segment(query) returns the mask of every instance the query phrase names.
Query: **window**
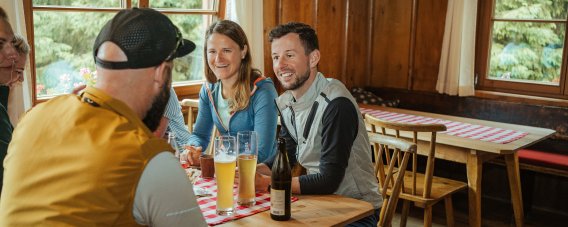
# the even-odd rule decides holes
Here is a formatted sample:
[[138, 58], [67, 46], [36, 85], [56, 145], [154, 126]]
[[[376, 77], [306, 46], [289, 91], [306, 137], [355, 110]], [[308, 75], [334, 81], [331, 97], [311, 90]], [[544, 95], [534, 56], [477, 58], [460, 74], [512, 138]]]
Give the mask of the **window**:
[[568, 99], [568, 83], [566, 75], [567, 59], [567, 52], [565, 46], [567, 39], [566, 32], [568, 8], [568, 0], [495, 0], [491, 1], [479, 1], [478, 25], [476, 56], [476, 69], [478, 82], [478, 89], [556, 98]]
[[189, 55], [175, 60], [175, 68], [173, 74], [174, 85], [181, 95], [188, 95], [188, 91], [196, 92], [199, 88], [187, 89], [192, 86], [200, 85], [203, 78], [204, 61], [203, 56], [203, 47], [205, 31], [208, 26], [221, 15], [224, 10], [224, 0], [70, 0], [25, 0], [25, 11], [28, 24], [28, 37], [33, 47], [31, 58], [33, 84], [35, 88], [34, 93], [34, 103], [57, 95], [69, 93], [73, 88], [79, 85], [92, 82], [95, 68], [92, 52], [93, 43], [101, 28], [109, 20], [121, 9], [133, 7], [151, 7], [166, 14], [181, 31], [184, 37], [193, 41], [197, 46], [196, 50]]

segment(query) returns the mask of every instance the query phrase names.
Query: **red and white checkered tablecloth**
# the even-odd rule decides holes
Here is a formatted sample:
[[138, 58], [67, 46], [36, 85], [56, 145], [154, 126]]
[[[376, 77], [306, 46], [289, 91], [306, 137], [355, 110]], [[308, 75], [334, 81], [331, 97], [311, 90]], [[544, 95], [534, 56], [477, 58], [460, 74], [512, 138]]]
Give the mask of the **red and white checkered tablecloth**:
[[[251, 207], [245, 207], [239, 206], [235, 204], [236, 212], [233, 216], [220, 216], [216, 214], [216, 200], [217, 188], [215, 179], [203, 179], [201, 178], [195, 182], [195, 186], [198, 186], [206, 189], [213, 194], [212, 196], [202, 197], [198, 198], [197, 200], [204, 217], [208, 225], [212, 226], [227, 222], [233, 220], [238, 219], [252, 215], [270, 209], [270, 193], [256, 193], [256, 204]], [[233, 193], [236, 203], [236, 199], [238, 191], [237, 184], [235, 184], [233, 189]], [[297, 196], [290, 199], [294, 202], [298, 200]]]
[[360, 108], [361, 113], [369, 114], [378, 118], [389, 121], [403, 123], [426, 124], [438, 123], [443, 124], [447, 127], [447, 131], [439, 132], [445, 134], [461, 137], [502, 144], [506, 144], [522, 138], [529, 134], [526, 132], [485, 126], [453, 121], [432, 118], [407, 114], [397, 113], [385, 111], [369, 109], [367, 108]]

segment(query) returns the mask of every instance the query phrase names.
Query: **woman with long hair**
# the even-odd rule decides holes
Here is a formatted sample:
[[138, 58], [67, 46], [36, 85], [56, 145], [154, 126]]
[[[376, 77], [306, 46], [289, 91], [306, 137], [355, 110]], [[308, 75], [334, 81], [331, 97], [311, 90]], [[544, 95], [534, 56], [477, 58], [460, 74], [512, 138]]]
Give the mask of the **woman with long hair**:
[[[277, 96], [273, 81], [269, 78], [265, 78], [259, 70], [252, 67], [252, 60], [249, 43], [243, 30], [237, 23], [227, 20], [223, 20], [214, 23], [207, 29], [205, 38], [204, 53], [207, 63], [205, 70], [206, 81], [202, 87], [199, 96], [199, 108], [194, 130], [189, 142], [189, 149], [206, 150], [210, 142], [213, 125], [217, 127], [219, 134], [236, 136], [238, 131], [256, 131], [258, 138], [258, 162], [262, 162], [275, 154], [276, 146], [275, 142], [277, 122], [277, 109], [274, 101]], [[191, 164], [197, 162], [189, 157]]]

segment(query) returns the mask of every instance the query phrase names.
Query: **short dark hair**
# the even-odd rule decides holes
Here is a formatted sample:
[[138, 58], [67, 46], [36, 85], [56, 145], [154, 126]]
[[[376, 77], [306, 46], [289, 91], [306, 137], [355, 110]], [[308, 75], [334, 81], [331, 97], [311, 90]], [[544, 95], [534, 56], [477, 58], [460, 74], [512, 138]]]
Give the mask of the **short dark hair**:
[[285, 24], [279, 25], [272, 29], [269, 34], [269, 42], [273, 42], [274, 39], [280, 38], [290, 33], [294, 33], [298, 34], [303, 46], [305, 50], [306, 56], [314, 50], [319, 49], [319, 47], [317, 35], [314, 29], [308, 25], [303, 23], [297, 22], [290, 22]]

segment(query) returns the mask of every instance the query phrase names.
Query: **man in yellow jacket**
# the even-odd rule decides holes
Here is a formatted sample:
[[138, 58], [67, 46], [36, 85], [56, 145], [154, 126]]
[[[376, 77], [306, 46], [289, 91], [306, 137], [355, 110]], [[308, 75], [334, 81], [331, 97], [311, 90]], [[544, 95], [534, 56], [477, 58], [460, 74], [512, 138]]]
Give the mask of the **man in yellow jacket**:
[[205, 226], [204, 220], [193, 193], [192, 186], [168, 144], [151, 134], [158, 126], [168, 99], [174, 58], [186, 55], [195, 49], [195, 44], [183, 38], [175, 25], [164, 15], [154, 10], [133, 8], [121, 11], [103, 27], [94, 44], [94, 58], [97, 66], [98, 80], [94, 87], [88, 87], [82, 94], [61, 96], [39, 105], [26, 114], [15, 129], [4, 165], [4, 186], [0, 200], [0, 226], [127, 226], [140, 225], [163, 226]]

